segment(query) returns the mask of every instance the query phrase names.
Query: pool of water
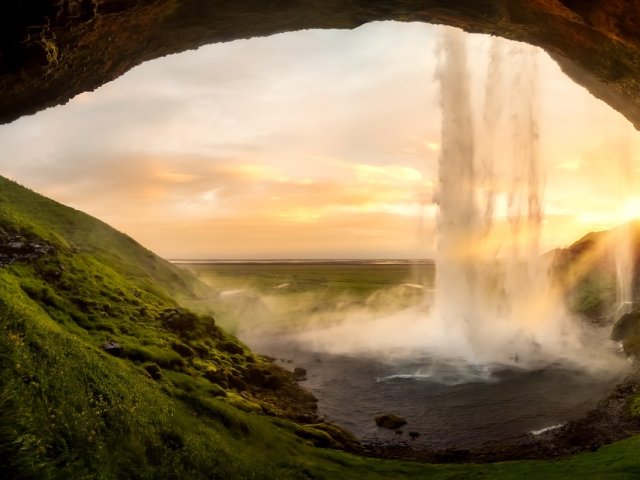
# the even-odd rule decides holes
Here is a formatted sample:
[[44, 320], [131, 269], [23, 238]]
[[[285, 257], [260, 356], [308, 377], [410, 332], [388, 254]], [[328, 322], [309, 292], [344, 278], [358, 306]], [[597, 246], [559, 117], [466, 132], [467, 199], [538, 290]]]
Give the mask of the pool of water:
[[[555, 363], [529, 369], [494, 364], [474, 365], [460, 359], [439, 360], [426, 354], [419, 358], [390, 362], [370, 356], [339, 355], [313, 351], [296, 342], [295, 337], [243, 338], [254, 350], [275, 357], [284, 368], [302, 367], [307, 370], [307, 380], [300, 382], [318, 398], [320, 415], [352, 432], [364, 443], [407, 444], [422, 448], [474, 448], [489, 443], [514, 444], [530, 439], [534, 433], [561, 425], [586, 413], [627, 373], [624, 368], [606, 373], [592, 374], [569, 364]], [[408, 423], [397, 432], [377, 427], [374, 416], [392, 412], [406, 419]]]

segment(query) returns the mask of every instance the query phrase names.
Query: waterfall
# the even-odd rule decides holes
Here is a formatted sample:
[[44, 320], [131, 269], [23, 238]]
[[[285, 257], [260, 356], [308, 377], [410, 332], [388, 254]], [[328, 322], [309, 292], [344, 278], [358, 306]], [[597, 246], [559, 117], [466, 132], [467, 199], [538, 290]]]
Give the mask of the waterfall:
[[617, 318], [627, 313], [631, 312], [633, 305], [633, 281], [635, 257], [633, 246], [633, 230], [631, 222], [627, 222], [615, 229], [614, 236], [614, 256], [617, 288], [616, 289], [616, 305], [614, 315]]
[[576, 345], [576, 336], [569, 334], [572, 326], [559, 293], [555, 291], [549, 276], [549, 264], [540, 256], [539, 244], [543, 215], [542, 203], [543, 175], [538, 151], [537, 72], [534, 47], [494, 38], [490, 46], [483, 113], [479, 121], [475, 119], [464, 31], [447, 28], [442, 31], [437, 76], [440, 86], [442, 115], [438, 186], [435, 198], [438, 208], [437, 229], [436, 288], [431, 322], [441, 330], [460, 336], [470, 358], [479, 361], [524, 362], [549, 354], [562, 357]]
[[[468, 71], [464, 33], [456, 30], [445, 29], [440, 47], [442, 59], [438, 75], [441, 86], [442, 125], [441, 130], [441, 151], [439, 161], [439, 185], [434, 199], [440, 209], [437, 224], [436, 288], [435, 302], [439, 317], [446, 318], [447, 325], [473, 327], [473, 313], [469, 307], [476, 303], [476, 266], [473, 260], [472, 250], [481, 232], [480, 218], [475, 196], [476, 183], [474, 161], [474, 138], [472, 112], [470, 98], [470, 80]], [[448, 301], [450, 292], [460, 292], [461, 297], [454, 301]]]

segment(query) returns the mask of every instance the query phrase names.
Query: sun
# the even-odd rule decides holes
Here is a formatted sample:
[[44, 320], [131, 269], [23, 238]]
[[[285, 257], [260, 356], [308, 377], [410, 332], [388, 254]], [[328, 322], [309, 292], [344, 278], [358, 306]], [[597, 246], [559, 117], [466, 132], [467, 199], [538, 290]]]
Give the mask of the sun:
[[640, 218], [640, 196], [629, 198], [621, 207], [618, 215], [622, 222], [626, 222], [638, 219]]

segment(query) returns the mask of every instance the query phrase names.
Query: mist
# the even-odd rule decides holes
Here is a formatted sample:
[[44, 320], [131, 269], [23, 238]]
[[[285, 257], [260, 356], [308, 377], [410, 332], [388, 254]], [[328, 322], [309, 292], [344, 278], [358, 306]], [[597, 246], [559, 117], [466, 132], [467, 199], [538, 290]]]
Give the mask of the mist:
[[[517, 319], [504, 316], [489, 321], [485, 317], [476, 327], [472, 338], [465, 323], [444, 322], [434, 311], [434, 273], [431, 269], [428, 275], [417, 275], [409, 282], [379, 289], [363, 298], [346, 293], [335, 295], [322, 289], [297, 291], [295, 285], [274, 279], [268, 288], [254, 288], [244, 285], [218, 291], [214, 301], [218, 320], [256, 350], [286, 358], [295, 357], [296, 352], [305, 351], [322, 359], [327, 355], [353, 357], [376, 363], [383, 363], [392, 367], [392, 373], [378, 380], [383, 381], [398, 377], [433, 381], [450, 385], [468, 382], [491, 382], [496, 380], [496, 374], [505, 369], [534, 370], [552, 366], [581, 371], [591, 376], [605, 377], [625, 371], [629, 365], [617, 344], [609, 340], [610, 326], [595, 326], [566, 308], [564, 298], [531, 298], [531, 307], [521, 310]], [[572, 270], [574, 283], [592, 264]], [[598, 258], [607, 257], [607, 253], [602, 249]], [[505, 268], [498, 261], [494, 269]], [[492, 275], [487, 265], [486, 275]]]

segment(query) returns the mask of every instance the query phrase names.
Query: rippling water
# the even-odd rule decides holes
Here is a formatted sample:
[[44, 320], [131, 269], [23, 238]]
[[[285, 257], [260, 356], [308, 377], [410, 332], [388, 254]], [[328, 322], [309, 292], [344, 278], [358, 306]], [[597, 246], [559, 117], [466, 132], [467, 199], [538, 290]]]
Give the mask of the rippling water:
[[[319, 400], [319, 414], [349, 430], [366, 443], [378, 442], [399, 444], [406, 443], [418, 447], [439, 448], [471, 448], [490, 442], [517, 443], [544, 429], [557, 426], [579, 417], [592, 408], [625, 374], [595, 376], [568, 365], [554, 364], [533, 370], [527, 370], [497, 365], [473, 365], [460, 360], [441, 361], [427, 357], [400, 363], [387, 363], [378, 359], [312, 352], [305, 349], [289, 339], [264, 337], [260, 339], [246, 339], [255, 350], [274, 356], [286, 369], [298, 366], [308, 369], [308, 377], [302, 384], [313, 392]], [[374, 417], [385, 412], [403, 416], [408, 422], [400, 434], [375, 426]], [[409, 438], [409, 432], [418, 432], [418, 438]]]

